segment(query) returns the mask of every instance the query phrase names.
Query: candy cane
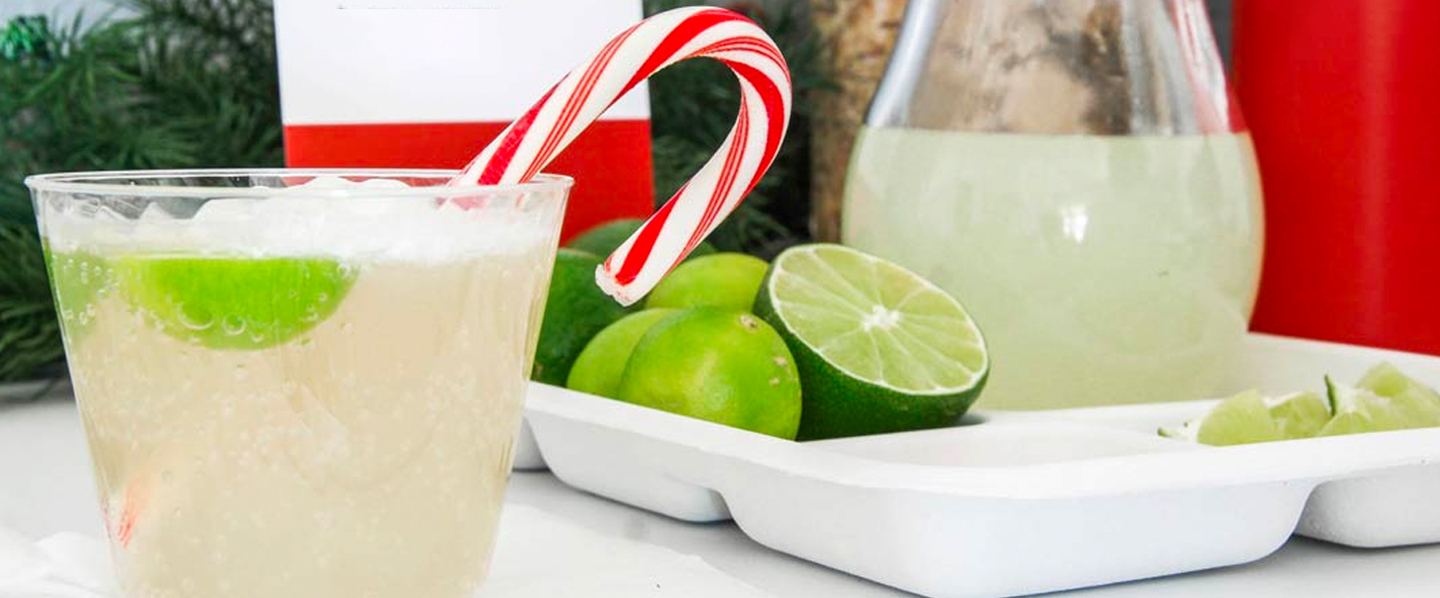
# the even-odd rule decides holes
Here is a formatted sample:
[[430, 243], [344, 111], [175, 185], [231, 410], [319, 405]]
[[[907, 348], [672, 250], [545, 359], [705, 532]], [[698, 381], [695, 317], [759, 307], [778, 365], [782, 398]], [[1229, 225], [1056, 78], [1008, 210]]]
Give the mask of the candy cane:
[[787, 130], [791, 109], [791, 85], [787, 64], [769, 36], [748, 18], [727, 9], [698, 7], [677, 9], [661, 13], [634, 25], [607, 43], [596, 55], [564, 77], [474, 159], [451, 183], [459, 185], [517, 183], [531, 179], [621, 96], [655, 72], [671, 64], [694, 57], [711, 57], [729, 66], [739, 80], [741, 104], [736, 123], [716, 154], [596, 270], [597, 285], [625, 305], [642, 298], [735, 208], [771, 165]]

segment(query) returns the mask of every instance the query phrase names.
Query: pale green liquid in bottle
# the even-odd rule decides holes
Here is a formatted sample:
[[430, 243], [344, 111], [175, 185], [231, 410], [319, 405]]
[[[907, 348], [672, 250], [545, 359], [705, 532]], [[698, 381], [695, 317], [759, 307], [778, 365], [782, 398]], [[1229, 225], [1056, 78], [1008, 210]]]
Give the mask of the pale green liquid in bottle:
[[1258, 285], [1263, 229], [1258, 176], [1249, 135], [1141, 137], [984, 134], [897, 128], [862, 129], [845, 194], [843, 242], [909, 267], [957, 296], [975, 317], [987, 339], [993, 360], [990, 382], [977, 405], [992, 409], [1043, 409], [1201, 398], [1219, 390], [1244, 337]]

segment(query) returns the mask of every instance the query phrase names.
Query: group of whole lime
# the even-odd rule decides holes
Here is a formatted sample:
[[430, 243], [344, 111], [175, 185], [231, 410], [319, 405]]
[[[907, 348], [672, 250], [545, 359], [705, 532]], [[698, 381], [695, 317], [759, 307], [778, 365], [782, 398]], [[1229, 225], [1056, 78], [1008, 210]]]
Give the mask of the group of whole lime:
[[[537, 381], [787, 439], [819, 439], [940, 427], [954, 424], [981, 393], [991, 367], [982, 333], [958, 301], [918, 275], [882, 259], [840, 245], [814, 244], [791, 247], [769, 262], [745, 254], [720, 252], [703, 243], [636, 307], [623, 307], [601, 292], [594, 282], [595, 267], [639, 227], [639, 220], [619, 220], [586, 231], [558, 251], [532, 376]], [[1326, 394], [1306, 392], [1267, 398], [1252, 390], [1224, 400], [1193, 421], [1160, 430], [1162, 436], [1214, 445], [1240, 444], [1440, 425], [1440, 394], [1384, 363], [1372, 369], [1352, 388], [1326, 379]]]
[[990, 366], [982, 335], [960, 303], [919, 276], [885, 261], [839, 245], [817, 244], [791, 247], [770, 263], [750, 255], [720, 252], [703, 243], [636, 307], [623, 307], [597, 289], [594, 269], [640, 225], [638, 220], [621, 220], [602, 225], [573, 238], [557, 255], [532, 376], [537, 381], [787, 439], [815, 439], [945, 426], [954, 423], [980, 394]]

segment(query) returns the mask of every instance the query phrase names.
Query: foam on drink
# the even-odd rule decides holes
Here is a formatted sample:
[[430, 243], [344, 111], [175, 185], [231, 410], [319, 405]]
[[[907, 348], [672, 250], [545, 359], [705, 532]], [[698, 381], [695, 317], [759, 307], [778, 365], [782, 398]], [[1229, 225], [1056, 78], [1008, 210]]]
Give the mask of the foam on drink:
[[[342, 196], [353, 189], [410, 189], [403, 181], [376, 179], [354, 182], [338, 177], [317, 177], [304, 184], [277, 190], [270, 197], [216, 198], [203, 203], [150, 201], [134, 206], [113, 202], [100, 207], [69, 202], [43, 205], [48, 210], [47, 227], [58, 249], [178, 251], [246, 256], [333, 256], [338, 258], [419, 261], [447, 260], [459, 255], [523, 252], [552, 240], [553, 232], [543, 219], [515, 209], [516, 193], [453, 200], [438, 196]], [[345, 209], [338, 211], [332, 203], [337, 196], [344, 197]]]

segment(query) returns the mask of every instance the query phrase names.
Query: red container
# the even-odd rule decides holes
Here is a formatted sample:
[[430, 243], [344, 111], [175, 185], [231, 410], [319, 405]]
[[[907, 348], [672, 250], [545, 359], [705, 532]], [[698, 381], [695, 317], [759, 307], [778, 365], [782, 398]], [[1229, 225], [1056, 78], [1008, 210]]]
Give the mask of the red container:
[[1234, 0], [1234, 83], [1256, 145], [1263, 180], [1267, 223], [1264, 270], [1253, 328], [1259, 331], [1440, 354], [1440, 0]]

